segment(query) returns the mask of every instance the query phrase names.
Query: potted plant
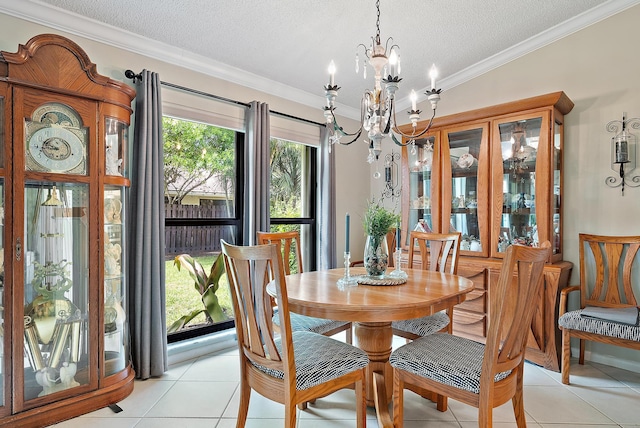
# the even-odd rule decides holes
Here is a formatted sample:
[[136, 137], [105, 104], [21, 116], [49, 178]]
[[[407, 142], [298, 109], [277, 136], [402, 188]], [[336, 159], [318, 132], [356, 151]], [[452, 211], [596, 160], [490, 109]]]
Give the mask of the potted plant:
[[196, 309], [192, 310], [189, 314], [184, 315], [174, 322], [168, 329], [168, 333], [173, 333], [183, 328], [192, 320], [201, 313], [205, 313], [208, 322], [214, 322], [223, 321], [228, 318], [221, 307], [216, 293], [219, 288], [221, 276], [225, 273], [224, 260], [221, 253], [214, 261], [208, 275], [200, 262], [187, 254], [182, 254], [175, 257], [174, 264], [178, 270], [184, 267], [195, 281], [194, 286], [196, 290], [201, 296], [204, 308]]
[[399, 222], [399, 215], [392, 212], [377, 203], [369, 202], [363, 218], [363, 226], [367, 237], [365, 245], [364, 256], [364, 266], [369, 276], [373, 276], [382, 277], [387, 269], [389, 256], [386, 240], [386, 236], [390, 229]]

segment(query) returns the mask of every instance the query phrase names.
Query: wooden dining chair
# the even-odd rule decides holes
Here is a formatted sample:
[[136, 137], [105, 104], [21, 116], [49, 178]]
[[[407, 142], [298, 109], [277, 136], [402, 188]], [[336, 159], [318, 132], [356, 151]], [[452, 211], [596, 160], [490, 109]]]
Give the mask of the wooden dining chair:
[[[421, 269], [444, 273], [457, 274], [461, 234], [459, 232], [443, 234], [427, 232], [411, 231], [410, 236], [410, 241], [408, 261], [408, 268], [414, 268], [415, 249], [418, 249], [421, 256]], [[428, 316], [415, 319], [393, 321], [392, 326], [394, 335], [413, 340], [440, 331], [452, 332], [453, 320], [453, 307]]]
[[536, 307], [534, 303], [543, 284], [543, 268], [551, 253], [551, 245], [547, 240], [540, 248], [512, 245], [507, 248], [498, 280], [492, 290], [490, 305], [491, 316], [485, 344], [450, 334], [436, 333], [413, 341], [395, 350], [390, 357], [390, 363], [393, 368], [394, 377], [393, 406], [395, 428], [401, 428], [403, 423], [403, 390], [411, 385], [415, 385], [438, 394], [438, 410], [447, 411], [447, 396], [479, 409], [478, 426], [483, 428], [492, 427], [492, 409], [510, 400], [513, 405], [517, 427], [526, 427], [523, 397], [523, 380], [525, 352], [529, 329]]
[[[640, 350], [640, 322], [638, 312], [638, 306], [640, 302], [640, 292], [634, 290], [633, 271], [640, 267], [640, 236], [609, 236], [585, 234], [579, 234], [580, 274], [580, 284], [563, 289], [560, 296], [558, 325], [562, 331], [562, 382], [569, 385], [571, 350], [570, 337], [579, 338], [579, 364], [584, 364], [585, 346], [586, 340]], [[575, 291], [579, 293], [580, 301], [580, 309], [567, 312], [568, 294]]]
[[[240, 402], [236, 427], [244, 427], [247, 417], [251, 390], [285, 406], [285, 427], [296, 428], [296, 405], [322, 397], [341, 389], [355, 386], [356, 400], [357, 427], [366, 426], [365, 369], [369, 361], [365, 352], [349, 344], [310, 331], [292, 331], [282, 255], [275, 244], [244, 247], [231, 245], [221, 240], [223, 255], [231, 292], [239, 350], [241, 368], [240, 391]], [[272, 321], [272, 305], [266, 289], [270, 281], [274, 284], [279, 305], [280, 330], [276, 333]]]
[[[284, 271], [286, 275], [291, 274], [291, 269], [294, 268], [294, 273], [303, 273], [303, 268], [300, 241], [300, 235], [298, 231], [280, 232], [259, 232], [257, 234], [257, 244], [276, 244], [282, 254], [284, 266]], [[352, 344], [352, 322], [347, 322], [313, 317], [292, 313], [290, 314], [292, 331], [310, 331], [328, 336], [334, 335], [340, 332], [345, 331], [347, 343]], [[277, 327], [280, 322], [277, 309], [274, 313], [273, 321]]]

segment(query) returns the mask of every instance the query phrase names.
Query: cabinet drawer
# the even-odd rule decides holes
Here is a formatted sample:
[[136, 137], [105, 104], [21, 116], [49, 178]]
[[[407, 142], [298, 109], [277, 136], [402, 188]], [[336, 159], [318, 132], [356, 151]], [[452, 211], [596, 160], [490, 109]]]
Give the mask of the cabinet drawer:
[[486, 289], [487, 285], [486, 274], [487, 270], [485, 269], [480, 270], [467, 267], [459, 266], [457, 274], [466, 278], [473, 282], [476, 289]]
[[482, 289], [476, 289], [466, 295], [466, 300], [460, 304], [456, 306], [456, 308], [479, 313], [480, 314], [486, 313], [486, 291]]
[[482, 337], [486, 337], [486, 327], [487, 323], [485, 314], [472, 313], [458, 310], [454, 310], [453, 321], [453, 333], [465, 336], [472, 335]]

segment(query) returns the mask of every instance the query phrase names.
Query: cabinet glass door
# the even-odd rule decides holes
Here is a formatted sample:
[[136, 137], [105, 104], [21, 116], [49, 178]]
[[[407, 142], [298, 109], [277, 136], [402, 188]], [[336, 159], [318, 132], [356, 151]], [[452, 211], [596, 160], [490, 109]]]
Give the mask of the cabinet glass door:
[[87, 184], [57, 182], [30, 182], [25, 183], [24, 196], [24, 244], [23, 248], [24, 272], [24, 339], [25, 343], [24, 376], [24, 397], [25, 401], [89, 383], [92, 371], [89, 367], [88, 347], [89, 340], [88, 333], [91, 329], [88, 318], [89, 304], [89, 235], [89, 188]]
[[[4, 318], [5, 316], [5, 297], [4, 293], [5, 277], [4, 260], [5, 262], [4, 241], [5, 239], [4, 220], [5, 198], [4, 189], [5, 191], [4, 178], [0, 176], [0, 407], [5, 405], [4, 399], [5, 401], [4, 393], [5, 387], [4, 383], [5, 377], [5, 353], [4, 346], [5, 336], [4, 338], [5, 326]], [[0, 130], [0, 136], [2, 135], [1, 128]], [[0, 118], [2, 117], [2, 113], [0, 113]], [[0, 120], [0, 127], [1, 125], [1, 118]]]
[[447, 232], [457, 231], [461, 233], [461, 251], [471, 255], [487, 254], [488, 227], [487, 222], [486, 203], [488, 196], [488, 124], [483, 126], [447, 131], [446, 136], [443, 166], [444, 175], [450, 179], [444, 181], [445, 193], [443, 197], [443, 206], [450, 215], [444, 217], [442, 231]]
[[498, 125], [500, 140], [500, 148], [502, 160], [502, 213], [497, 244], [497, 251], [501, 253], [511, 244], [517, 244], [537, 247], [539, 243], [536, 192], [536, 161], [540, 147], [540, 138], [543, 120], [542, 116], [525, 119], [502, 123]]
[[[407, 231], [416, 230], [429, 232], [434, 230], [434, 219], [432, 213], [432, 198], [437, 197], [432, 192], [432, 179], [434, 159], [435, 137], [427, 137], [415, 141], [415, 145], [410, 145], [406, 148], [407, 152], [407, 162], [409, 170], [409, 203]], [[406, 234], [404, 246], [409, 245], [409, 233]]]
[[127, 347], [128, 341], [126, 325], [126, 314], [123, 307], [123, 301], [125, 290], [126, 256], [123, 252], [126, 247], [123, 224], [125, 224], [124, 214], [124, 188], [109, 186], [105, 188], [104, 197], [104, 312], [104, 357], [105, 377], [126, 369], [128, 351]]
[[552, 209], [552, 248], [553, 254], [562, 254], [562, 233], [561, 203], [562, 179], [561, 174], [562, 168], [563, 128], [562, 124], [554, 122], [554, 137], [552, 161], [553, 169], [553, 191], [551, 207]]
[[5, 387], [5, 352], [4, 347], [5, 337], [4, 333], [5, 329], [5, 323], [4, 319], [5, 315], [5, 297], [4, 293], [5, 277], [5, 258], [4, 245], [5, 235], [4, 231], [5, 201], [5, 179], [4, 175], [5, 129], [4, 123], [5, 113], [5, 98], [0, 94], [0, 170], [2, 173], [0, 176], [0, 407], [5, 406], [5, 399], [4, 395]]

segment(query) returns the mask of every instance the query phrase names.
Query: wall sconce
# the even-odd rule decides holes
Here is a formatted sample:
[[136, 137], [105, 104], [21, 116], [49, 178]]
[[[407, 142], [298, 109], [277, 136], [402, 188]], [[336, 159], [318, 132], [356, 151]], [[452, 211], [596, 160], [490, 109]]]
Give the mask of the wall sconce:
[[393, 152], [385, 155], [385, 187], [382, 192], [383, 197], [399, 198], [401, 194], [401, 187], [399, 177], [399, 168], [398, 163], [401, 157], [399, 152]]
[[[630, 174], [636, 169], [636, 136], [628, 131], [628, 128], [640, 129], [640, 118], [636, 118], [626, 119], [626, 113], [623, 113], [622, 121], [610, 121], [606, 126], [607, 132], [617, 133], [611, 140], [611, 167], [613, 171], [618, 172], [618, 177], [614, 176], [610, 176], [606, 178], [605, 182], [608, 186], [613, 188], [621, 186], [622, 193], [623, 197], [625, 185], [632, 187], [636, 187], [640, 186], [640, 175], [634, 175]], [[621, 131], [618, 133], [620, 125]]]

